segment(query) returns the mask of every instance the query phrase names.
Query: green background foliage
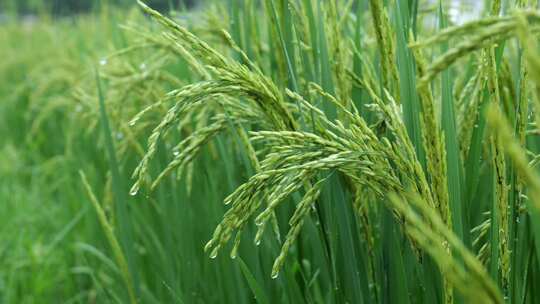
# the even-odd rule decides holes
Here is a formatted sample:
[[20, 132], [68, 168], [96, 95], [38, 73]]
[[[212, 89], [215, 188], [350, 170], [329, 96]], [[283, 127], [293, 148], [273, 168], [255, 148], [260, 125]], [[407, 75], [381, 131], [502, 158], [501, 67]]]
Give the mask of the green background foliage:
[[61, 1], [2, 1], [5, 17], [0, 24], [0, 281], [0, 303], [458, 303], [536, 303], [540, 295], [540, 258], [539, 98], [540, 70], [537, 36], [540, 31], [540, 14], [530, 1], [486, 1], [476, 19], [462, 25], [455, 12], [461, 9], [446, 1], [420, 1], [210, 0], [199, 10], [183, 10], [179, 2], [149, 1], [144, 3]]
[[[133, 5], [133, 1], [129, 0], [3, 0], [0, 4], [0, 12], [17, 12], [20, 14], [34, 14], [45, 11], [56, 16], [61, 15], [67, 15], [79, 13], [86, 13], [101, 6], [104, 3], [117, 6], [128, 7]], [[158, 10], [167, 10], [170, 8], [178, 8], [182, 6], [190, 7], [203, 1], [198, 0], [152, 0], [147, 3]]]

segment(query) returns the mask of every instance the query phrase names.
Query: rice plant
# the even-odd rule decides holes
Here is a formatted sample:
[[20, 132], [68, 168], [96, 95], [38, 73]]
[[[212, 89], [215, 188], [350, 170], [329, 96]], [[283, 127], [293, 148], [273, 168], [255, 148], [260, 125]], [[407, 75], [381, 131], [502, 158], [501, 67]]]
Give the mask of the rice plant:
[[[129, 12], [105, 3], [90, 15], [70, 20], [51, 20], [45, 15], [27, 30], [19, 20], [0, 25], [0, 37], [9, 43], [0, 47], [0, 55], [8, 60], [0, 64], [1, 117], [0, 132], [7, 139], [0, 149], [0, 173], [9, 181], [1, 185], [0, 200], [14, 202], [5, 206], [6, 227], [18, 226], [35, 204], [57, 202], [51, 214], [32, 215], [30, 224], [37, 225], [53, 220], [55, 227], [16, 238], [11, 228], [1, 231], [0, 269], [0, 303], [36, 303], [60, 301], [79, 303], [537, 303], [540, 278], [540, 238], [539, 113], [540, 57], [537, 42], [540, 25], [540, 13], [531, 1], [485, 1], [470, 20], [462, 20], [467, 8], [456, 6], [459, 1], [301, 0], [246, 0], [208, 1], [195, 11], [173, 6], [166, 14], [139, 0]], [[45, 60], [39, 60], [32, 45], [15, 42], [43, 38]], [[76, 282], [59, 287], [44, 283], [48, 277]], [[54, 266], [62, 270], [53, 276]]]

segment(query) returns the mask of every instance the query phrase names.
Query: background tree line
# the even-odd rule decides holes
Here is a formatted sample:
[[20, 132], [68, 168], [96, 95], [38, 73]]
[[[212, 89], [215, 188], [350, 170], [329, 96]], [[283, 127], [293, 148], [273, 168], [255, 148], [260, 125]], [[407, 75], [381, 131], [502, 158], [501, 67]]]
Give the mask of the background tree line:
[[[133, 5], [134, 0], [0, 0], [0, 14], [9, 14], [13, 13], [25, 15], [32, 14], [36, 14], [40, 12], [47, 12], [57, 16], [75, 14], [88, 12], [99, 7], [104, 4], [120, 6], [128, 6]], [[190, 7], [202, 0], [146, 0], [145, 2], [155, 9], [163, 10], [167, 10], [171, 8]]]

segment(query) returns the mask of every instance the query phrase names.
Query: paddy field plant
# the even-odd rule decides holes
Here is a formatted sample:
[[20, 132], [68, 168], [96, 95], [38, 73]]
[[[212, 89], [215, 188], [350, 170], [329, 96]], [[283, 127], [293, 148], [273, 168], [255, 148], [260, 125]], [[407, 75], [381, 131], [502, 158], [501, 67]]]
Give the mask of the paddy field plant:
[[[190, 12], [172, 2], [168, 12], [158, 11], [143, 0], [126, 12], [106, 3], [90, 15], [56, 21], [45, 16], [26, 29], [21, 22], [9, 21], [0, 26], [0, 55], [8, 60], [0, 64], [1, 117], [0, 132], [6, 140], [0, 149], [0, 172], [7, 181], [0, 186], [0, 199], [8, 202], [3, 213], [8, 223], [0, 235], [7, 245], [0, 247], [0, 294], [0, 302], [38, 303], [61, 299], [69, 303], [534, 303], [540, 296], [540, 234], [539, 116], [540, 54], [537, 43], [540, 26], [540, 14], [534, 2], [487, 0], [475, 20], [459, 20], [458, 1], [405, 1], [231, 0], [209, 1]], [[49, 228], [14, 237], [11, 228], [27, 222]], [[71, 278], [76, 283], [59, 286], [44, 283], [49, 276], [59, 281]], [[44, 39], [40, 51], [23, 41]]]

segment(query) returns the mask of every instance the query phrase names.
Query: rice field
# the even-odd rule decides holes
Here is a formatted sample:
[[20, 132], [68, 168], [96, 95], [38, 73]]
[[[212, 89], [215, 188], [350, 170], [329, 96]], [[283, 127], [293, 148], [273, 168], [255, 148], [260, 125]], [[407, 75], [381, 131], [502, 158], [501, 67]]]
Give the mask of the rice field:
[[540, 102], [540, 12], [533, 0], [448, 1], [424, 0], [208, 0], [189, 8], [171, 1], [168, 10], [140, 0], [121, 8], [108, 1], [97, 1], [89, 13], [55, 17], [43, 8], [30, 17], [18, 13], [12, 0], [0, 7], [0, 104], [0, 303], [258, 303], [445, 303], [538, 303], [540, 299]]

